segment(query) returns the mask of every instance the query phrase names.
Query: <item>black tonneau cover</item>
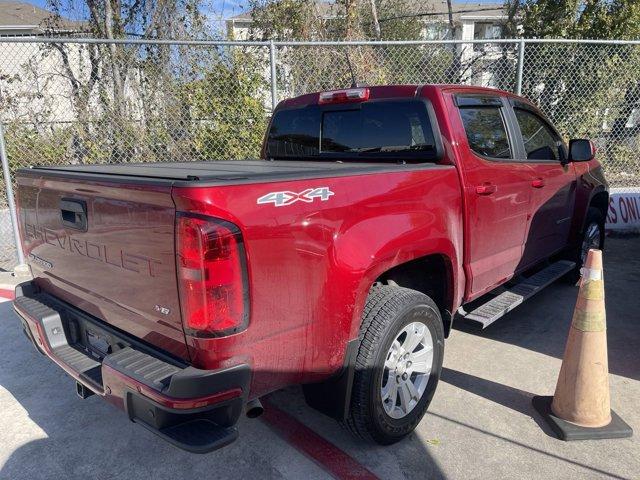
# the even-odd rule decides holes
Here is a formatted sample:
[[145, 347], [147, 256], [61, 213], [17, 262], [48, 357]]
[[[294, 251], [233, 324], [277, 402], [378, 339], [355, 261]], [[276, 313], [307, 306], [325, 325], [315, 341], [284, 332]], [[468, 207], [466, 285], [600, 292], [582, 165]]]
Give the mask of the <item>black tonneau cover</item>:
[[62, 166], [39, 166], [19, 170], [20, 174], [71, 177], [75, 179], [99, 180], [100, 178], [114, 182], [122, 181], [129, 182], [133, 179], [147, 183], [191, 184], [195, 182], [214, 185], [263, 182], [311, 178], [318, 178], [388, 172], [397, 172], [410, 169], [440, 168], [433, 164], [365, 163], [346, 163], [322, 161], [278, 161], [256, 160], [232, 160], [230, 161], [210, 161], [163, 163], [134, 163]]

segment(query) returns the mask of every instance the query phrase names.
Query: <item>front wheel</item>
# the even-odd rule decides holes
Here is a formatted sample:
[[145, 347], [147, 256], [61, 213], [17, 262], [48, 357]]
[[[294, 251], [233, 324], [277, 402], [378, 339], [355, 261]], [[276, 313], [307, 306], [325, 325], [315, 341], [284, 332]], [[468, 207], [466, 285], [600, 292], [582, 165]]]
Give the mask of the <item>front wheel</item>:
[[435, 392], [441, 371], [444, 349], [444, 336], [442, 320], [438, 308], [429, 297], [417, 291], [395, 286], [373, 286], [366, 303], [360, 335], [360, 346], [357, 356], [349, 415], [345, 423], [351, 431], [362, 438], [386, 445], [397, 442], [413, 431], [424, 415]]

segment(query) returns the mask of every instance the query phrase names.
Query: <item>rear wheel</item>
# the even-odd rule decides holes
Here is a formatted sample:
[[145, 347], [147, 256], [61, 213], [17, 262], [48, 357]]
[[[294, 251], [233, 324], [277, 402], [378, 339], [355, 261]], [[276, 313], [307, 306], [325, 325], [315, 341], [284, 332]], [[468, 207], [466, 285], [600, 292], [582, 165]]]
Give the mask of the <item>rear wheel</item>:
[[598, 249], [602, 250], [604, 247], [605, 232], [604, 227], [605, 220], [601, 211], [596, 208], [590, 207], [587, 212], [584, 227], [581, 233], [580, 242], [578, 246], [571, 252], [571, 260], [576, 263], [576, 267], [573, 271], [569, 273], [567, 277], [570, 282], [575, 283], [580, 279], [580, 271], [586, 260], [589, 249]]
[[383, 444], [390, 444], [398, 441], [413, 431], [425, 413], [434, 393], [441, 373], [444, 345], [444, 337], [442, 321], [438, 308], [428, 296], [413, 290], [395, 286], [377, 286], [372, 288], [365, 307], [360, 335], [360, 347], [357, 355], [350, 409], [346, 424], [351, 431], [360, 437]]

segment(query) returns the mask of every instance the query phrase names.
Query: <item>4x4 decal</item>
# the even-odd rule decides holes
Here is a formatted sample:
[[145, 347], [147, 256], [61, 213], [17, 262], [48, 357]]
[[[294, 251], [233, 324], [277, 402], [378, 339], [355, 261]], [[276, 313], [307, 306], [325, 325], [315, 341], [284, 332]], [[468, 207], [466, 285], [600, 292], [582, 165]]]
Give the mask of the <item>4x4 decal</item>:
[[318, 197], [321, 201], [327, 201], [334, 193], [327, 187], [319, 187], [315, 188], [310, 188], [298, 193], [289, 191], [271, 192], [257, 199], [257, 204], [264, 204], [273, 203], [276, 207], [287, 206], [299, 201], [311, 203]]

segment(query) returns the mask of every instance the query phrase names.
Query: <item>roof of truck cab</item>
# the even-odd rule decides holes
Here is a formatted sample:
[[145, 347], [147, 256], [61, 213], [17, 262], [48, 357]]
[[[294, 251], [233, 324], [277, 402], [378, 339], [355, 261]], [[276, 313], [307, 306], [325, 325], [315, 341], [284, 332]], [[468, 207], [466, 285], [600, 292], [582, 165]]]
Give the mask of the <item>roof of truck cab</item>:
[[[360, 86], [355, 88], [368, 88], [370, 92], [370, 99], [380, 99], [409, 98], [418, 96], [421, 91], [425, 89], [431, 89], [443, 91], [453, 91], [463, 93], [486, 93], [497, 94], [503, 96], [522, 98], [510, 92], [489, 87], [463, 85], [457, 84], [395, 84], [391, 85]], [[300, 107], [318, 104], [319, 97], [321, 93], [334, 90], [324, 90], [289, 98], [280, 102], [276, 109], [295, 107]]]

